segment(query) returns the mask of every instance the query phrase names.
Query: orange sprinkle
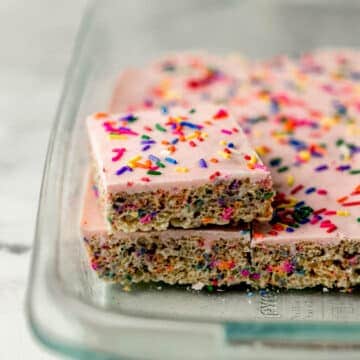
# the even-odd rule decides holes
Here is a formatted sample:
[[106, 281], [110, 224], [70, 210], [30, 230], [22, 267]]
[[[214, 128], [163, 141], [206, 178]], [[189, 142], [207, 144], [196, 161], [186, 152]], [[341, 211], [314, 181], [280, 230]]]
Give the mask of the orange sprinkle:
[[161, 144], [165, 145], [169, 145], [169, 141], [165, 140], [163, 140], [162, 139]]
[[172, 145], [167, 148], [169, 152], [170, 151], [172, 153], [176, 151], [176, 147], [173, 145]]
[[343, 196], [345, 197], [342, 197], [338, 199], [337, 200], [338, 203], [342, 203], [348, 199], [348, 196]]
[[205, 224], [210, 223], [214, 221], [214, 219], [209, 217], [205, 217], [204, 219], [203, 217], [201, 221]]
[[104, 112], [97, 112], [99, 113], [95, 113], [94, 116], [95, 119], [100, 119], [108, 117], [108, 113]]
[[210, 162], [214, 163], [218, 163], [219, 161], [219, 160], [215, 158], [212, 158], [211, 157]]
[[138, 162], [134, 162], [133, 165], [134, 167], [139, 168], [148, 169], [148, 166], [145, 164]]

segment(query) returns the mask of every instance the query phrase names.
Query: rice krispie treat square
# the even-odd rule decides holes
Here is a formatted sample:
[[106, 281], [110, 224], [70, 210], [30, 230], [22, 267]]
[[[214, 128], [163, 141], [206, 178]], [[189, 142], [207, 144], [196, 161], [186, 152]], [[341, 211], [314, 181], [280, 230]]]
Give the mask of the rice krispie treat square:
[[255, 219], [262, 221], [270, 220], [272, 213], [271, 202], [274, 195], [270, 173], [250, 146], [246, 137], [239, 126], [226, 109], [212, 105], [204, 105], [197, 108], [188, 109], [178, 108], [163, 108], [155, 110], [121, 114], [96, 113], [87, 119], [87, 123], [95, 172], [95, 181], [99, 188], [101, 206], [112, 231], [132, 232], [137, 231], [164, 230], [169, 227], [194, 228], [209, 224], [221, 225], [238, 223], [240, 221], [249, 222]]
[[98, 192], [96, 186], [89, 186], [84, 201], [81, 228], [84, 242], [92, 269], [94, 269], [100, 278], [106, 281], [128, 285], [139, 282], [160, 281], [170, 284], [192, 284], [197, 290], [206, 285], [211, 286], [232, 285], [242, 283], [251, 283], [256, 276], [250, 264], [250, 231], [248, 225], [222, 229], [218, 227], [207, 229], [186, 230], [180, 229], [170, 229], [160, 232], [108, 233], [107, 225], [101, 213], [98, 202]]

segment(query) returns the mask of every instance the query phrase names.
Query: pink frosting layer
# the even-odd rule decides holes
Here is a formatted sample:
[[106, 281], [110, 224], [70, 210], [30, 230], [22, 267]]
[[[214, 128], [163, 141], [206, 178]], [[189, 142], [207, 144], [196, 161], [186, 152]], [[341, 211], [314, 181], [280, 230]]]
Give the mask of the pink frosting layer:
[[91, 116], [87, 119], [87, 124], [92, 150], [103, 185], [109, 194], [125, 191], [131, 193], [149, 191], [160, 189], [168, 190], [194, 187], [221, 179], [238, 179], [249, 178], [251, 182], [257, 183], [262, 187], [271, 188], [271, 181], [269, 173], [250, 146], [246, 137], [239, 126], [226, 109], [218, 106], [208, 105], [203, 105], [190, 110], [179, 108], [174, 108], [162, 110], [158, 109], [120, 114], [110, 114], [98, 113]]
[[[106, 242], [109, 238], [109, 233], [106, 223], [98, 205], [98, 198], [97, 189], [89, 182], [85, 193], [81, 221], [81, 232], [85, 238], [98, 237], [101, 241]], [[189, 236], [199, 236], [205, 241], [209, 242], [208, 244], [210, 247], [210, 242], [221, 239], [236, 239], [245, 243], [250, 243], [250, 232], [245, 225], [244, 227], [232, 228], [214, 227], [206, 229], [192, 230], [186, 230], [178, 229], [174, 230], [170, 229], [165, 231], [156, 232], [152, 232], [151, 235], [160, 237], [160, 239], [174, 238], [178, 239], [185, 238]], [[118, 232], [115, 236], [119, 239], [123, 238], [132, 239], [144, 234], [139, 232], [127, 233]]]

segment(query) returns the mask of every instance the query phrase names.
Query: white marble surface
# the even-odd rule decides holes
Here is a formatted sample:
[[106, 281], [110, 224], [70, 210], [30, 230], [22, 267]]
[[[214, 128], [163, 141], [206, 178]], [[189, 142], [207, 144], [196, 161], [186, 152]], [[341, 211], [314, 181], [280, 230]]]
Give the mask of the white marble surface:
[[71, 53], [73, 42], [80, 20], [85, 0], [0, 0], [0, 112], [2, 116], [0, 123], [0, 305], [0, 359], [55, 359], [54, 355], [47, 352], [34, 341], [28, 330], [24, 316], [24, 295], [26, 287], [30, 259], [38, 197], [49, 132], [60, 94], [65, 70]]

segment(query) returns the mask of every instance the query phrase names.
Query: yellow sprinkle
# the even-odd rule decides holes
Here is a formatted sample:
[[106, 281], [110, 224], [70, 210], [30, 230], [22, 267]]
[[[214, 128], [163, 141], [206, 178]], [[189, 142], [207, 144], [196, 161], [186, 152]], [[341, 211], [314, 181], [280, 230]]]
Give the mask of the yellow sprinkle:
[[323, 127], [327, 128], [331, 127], [335, 125], [339, 122], [339, 119], [335, 117], [323, 117], [320, 122]]
[[346, 210], [337, 210], [336, 214], [339, 216], [349, 216], [350, 214], [350, 212]]
[[127, 165], [133, 168], [137, 166], [136, 165], [135, 163], [142, 159], [142, 156], [138, 155], [139, 156], [136, 156], [132, 158], [128, 161]]
[[129, 137], [127, 135], [123, 134], [110, 134], [109, 136], [110, 140], [125, 140]]
[[254, 155], [252, 155], [250, 160], [247, 161], [248, 165], [255, 165], [258, 161], [257, 157]]
[[181, 98], [178, 92], [172, 90], [170, 91], [171, 90], [167, 91], [164, 97], [165, 100], [177, 100], [181, 99]]
[[259, 146], [255, 148], [256, 152], [260, 155], [266, 155], [268, 152], [267, 148], [264, 146]]
[[200, 134], [202, 138], [207, 138], [208, 137], [208, 133], [204, 132], [201, 132]]
[[198, 136], [196, 132], [194, 132], [189, 134], [184, 138], [187, 140], [194, 139], [194, 138], [198, 137]]
[[223, 151], [218, 151], [218, 154], [224, 158], [225, 159], [229, 159], [231, 158], [231, 154], [227, 153]]
[[190, 170], [186, 167], [177, 167], [175, 168], [176, 172], [182, 173], [186, 173]]
[[300, 151], [299, 151], [298, 155], [301, 160], [306, 161], [310, 160], [311, 156], [310, 152], [307, 150], [302, 150]]
[[228, 143], [224, 140], [221, 140], [219, 143], [220, 146], [224, 146]]
[[293, 185], [295, 181], [295, 179], [293, 175], [289, 174], [286, 176], [287, 183], [289, 186], [293, 186]]

